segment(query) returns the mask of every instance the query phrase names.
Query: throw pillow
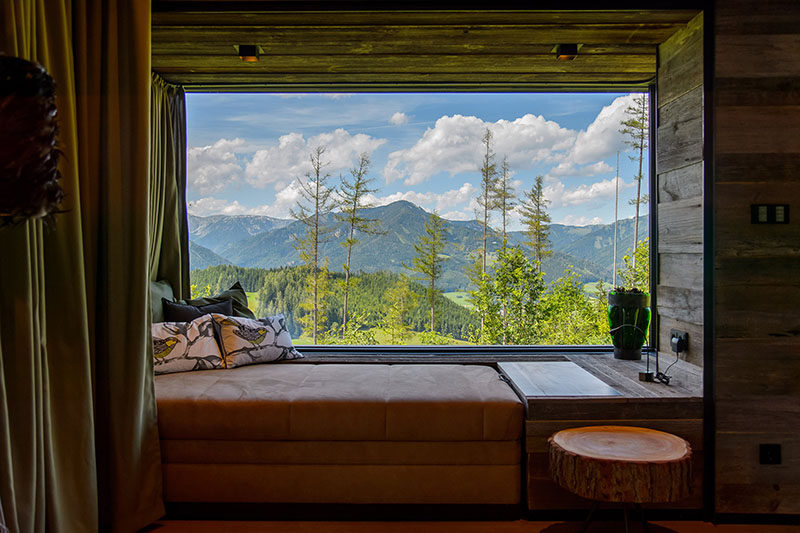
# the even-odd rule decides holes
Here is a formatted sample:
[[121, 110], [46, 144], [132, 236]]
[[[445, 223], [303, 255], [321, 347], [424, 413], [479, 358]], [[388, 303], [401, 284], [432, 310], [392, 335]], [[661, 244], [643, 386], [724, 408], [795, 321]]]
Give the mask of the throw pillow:
[[165, 322], [153, 324], [151, 328], [153, 345], [154, 368], [155, 374], [224, 368], [224, 360], [221, 355], [215, 336], [214, 322], [209, 315], [205, 315], [189, 322]]
[[150, 282], [150, 292], [151, 298], [150, 302], [151, 308], [151, 322], [153, 323], [165, 321], [162, 302], [162, 298], [164, 298], [171, 302], [174, 301], [174, 294], [170, 282], [166, 280], [161, 280], [154, 282]]
[[223, 300], [219, 302], [205, 305], [189, 305], [172, 302], [162, 298], [164, 313], [164, 320], [170, 322], [188, 322], [201, 316], [213, 313], [232, 314], [232, 300]]
[[186, 300], [180, 300], [179, 303], [197, 306], [208, 305], [206, 304], [217, 303], [224, 300], [231, 300], [233, 307], [233, 313], [226, 313], [230, 315], [255, 319], [254, 313], [248, 307], [248, 303], [246, 293], [238, 281], [229, 289], [211, 297]]
[[286, 326], [285, 319], [282, 315], [258, 319], [226, 316], [214, 313], [212, 317], [217, 329], [220, 345], [225, 362], [226, 368], [283, 360], [296, 359], [304, 357], [293, 346], [291, 336]]

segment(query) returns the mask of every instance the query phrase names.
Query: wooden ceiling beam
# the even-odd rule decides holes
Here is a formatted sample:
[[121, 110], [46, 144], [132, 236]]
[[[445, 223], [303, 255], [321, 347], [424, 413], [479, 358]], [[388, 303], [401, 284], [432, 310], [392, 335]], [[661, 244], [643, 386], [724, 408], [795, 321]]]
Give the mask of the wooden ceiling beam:
[[[415, 84], [421, 88], [425, 84], [453, 87], [470, 83], [482, 86], [570, 86], [639, 86], [655, 77], [657, 45], [669, 38], [698, 12], [693, 10], [647, 11], [429, 11], [263, 12], [193, 11], [193, 4], [186, 3], [186, 10], [153, 14], [152, 43], [152, 68], [170, 81], [184, 85], [253, 84], [265, 86], [311, 84], [317, 86], [344, 84], [352, 85]], [[258, 44], [263, 50], [260, 62], [244, 64], [233, 49], [236, 44]], [[573, 61], [556, 61], [552, 50], [556, 43], [581, 43], [578, 57]]]
[[185, 11], [173, 12], [152, 12], [153, 26], [186, 25], [215, 25], [220, 26], [257, 25], [326, 26], [357, 26], [383, 24], [410, 26], [469, 25], [514, 25], [613, 24], [654, 24], [684, 25], [698, 14], [698, 10], [570, 10], [550, 11], [434, 10], [417, 12], [403, 11], [262, 11], [211, 11], [193, 10], [194, 5], [188, 4]]
[[334, 73], [338, 72], [387, 73], [399, 72], [466, 73], [475, 71], [500, 73], [505, 72], [513, 73], [528, 72], [572, 73], [591, 72], [602, 73], [631, 72], [655, 74], [656, 66], [655, 56], [642, 55], [592, 56], [581, 56], [572, 61], [557, 61], [553, 55], [504, 55], [494, 54], [472, 55], [432, 55], [428, 54], [396, 55], [349, 55], [335, 56], [309, 55], [305, 56], [293, 55], [262, 56], [258, 63], [244, 63], [236, 56], [193, 56], [187, 55], [153, 56], [152, 61], [153, 68], [163, 72], [193, 69], [200, 72], [217, 73], [233, 72]]
[[312, 27], [292, 28], [273, 26], [254, 26], [220, 27], [210, 26], [154, 27], [152, 31], [152, 41], [155, 47], [164, 42], [199, 42], [239, 44], [244, 39], [249, 43], [256, 43], [268, 46], [284, 46], [320, 43], [362, 42], [400, 45], [412, 43], [425, 44], [441, 43], [490, 46], [494, 43], [545, 44], [553, 45], [564, 42], [596, 45], [601, 44], [614, 45], [635, 44], [657, 45], [669, 38], [678, 28], [671, 25], [622, 25], [604, 26], [600, 25], [572, 26], [568, 25], [552, 26], [537, 25], [533, 26], [463, 28], [455, 27], [440, 27], [430, 28], [389, 26], [373, 26], [360, 28], [346, 27]]

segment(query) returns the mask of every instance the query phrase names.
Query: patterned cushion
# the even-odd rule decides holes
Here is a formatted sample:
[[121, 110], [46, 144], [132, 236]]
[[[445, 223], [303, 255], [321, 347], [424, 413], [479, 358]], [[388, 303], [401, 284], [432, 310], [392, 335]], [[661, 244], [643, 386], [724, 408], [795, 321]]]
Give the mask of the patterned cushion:
[[294, 349], [290, 333], [286, 328], [285, 319], [282, 315], [258, 319], [226, 316], [215, 313], [211, 315], [216, 325], [226, 368], [283, 360], [302, 358], [301, 354]]
[[152, 328], [154, 363], [155, 374], [224, 368], [224, 362], [215, 335], [214, 323], [209, 315], [205, 315], [188, 322], [169, 322], [153, 323]]

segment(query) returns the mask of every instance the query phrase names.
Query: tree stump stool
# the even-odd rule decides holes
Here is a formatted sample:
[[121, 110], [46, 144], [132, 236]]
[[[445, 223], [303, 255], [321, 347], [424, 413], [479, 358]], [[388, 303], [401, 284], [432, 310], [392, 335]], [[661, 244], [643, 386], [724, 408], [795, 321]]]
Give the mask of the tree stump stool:
[[[589, 426], [559, 431], [549, 438], [549, 465], [551, 477], [560, 486], [582, 497], [596, 501], [580, 531], [586, 531], [599, 502], [613, 502], [627, 504], [656, 503], [675, 502], [688, 496], [691, 490], [692, 477], [690, 445], [684, 439], [668, 433], [639, 427], [617, 426]], [[627, 507], [624, 515], [627, 532]]]

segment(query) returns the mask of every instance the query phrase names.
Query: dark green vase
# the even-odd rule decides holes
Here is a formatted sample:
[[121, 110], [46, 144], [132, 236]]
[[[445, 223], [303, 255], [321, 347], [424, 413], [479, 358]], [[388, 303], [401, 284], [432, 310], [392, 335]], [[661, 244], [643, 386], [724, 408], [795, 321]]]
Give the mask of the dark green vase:
[[614, 355], [616, 359], [639, 360], [642, 356], [641, 349], [646, 339], [651, 317], [651, 312], [649, 307], [650, 299], [648, 293], [624, 293], [611, 291], [608, 296], [608, 310], [609, 324], [614, 350]]

